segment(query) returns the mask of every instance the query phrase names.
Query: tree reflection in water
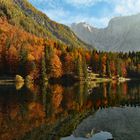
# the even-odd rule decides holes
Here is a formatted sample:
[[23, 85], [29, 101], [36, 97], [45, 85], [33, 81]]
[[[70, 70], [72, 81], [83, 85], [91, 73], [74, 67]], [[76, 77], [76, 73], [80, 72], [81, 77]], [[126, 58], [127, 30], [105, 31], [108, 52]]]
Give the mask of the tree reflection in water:
[[41, 140], [45, 139], [50, 140], [58, 140], [62, 137], [70, 135], [76, 127], [82, 120], [82, 119], [86, 117], [90, 114], [95, 112], [99, 108], [105, 108], [117, 106], [126, 106], [124, 105], [138, 106], [140, 102], [140, 83], [136, 82], [120, 83], [115, 82], [113, 83], [106, 83], [98, 84], [92, 88], [87, 83], [77, 84], [71, 87], [64, 87], [61, 85], [49, 85], [41, 87], [33, 85], [29, 89], [24, 87], [20, 90], [17, 91], [15, 87], [11, 86], [6, 87], [4, 86], [0, 87], [0, 140], [12, 140], [17, 139], [30, 140], [34, 139]]

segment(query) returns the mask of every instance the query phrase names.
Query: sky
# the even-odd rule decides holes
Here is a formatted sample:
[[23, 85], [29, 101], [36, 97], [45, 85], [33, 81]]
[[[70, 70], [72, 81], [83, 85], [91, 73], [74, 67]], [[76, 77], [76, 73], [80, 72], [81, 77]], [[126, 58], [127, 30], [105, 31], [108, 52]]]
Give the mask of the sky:
[[139, 13], [140, 13], [140, 0], [29, 0], [35, 7], [43, 12], [49, 17], [51, 18], [51, 19], [63, 24], [70, 25], [73, 23], [85, 22], [95, 27], [99, 28], [103, 28], [107, 27], [108, 23], [109, 22], [111, 18], [121, 16], [133, 15]]

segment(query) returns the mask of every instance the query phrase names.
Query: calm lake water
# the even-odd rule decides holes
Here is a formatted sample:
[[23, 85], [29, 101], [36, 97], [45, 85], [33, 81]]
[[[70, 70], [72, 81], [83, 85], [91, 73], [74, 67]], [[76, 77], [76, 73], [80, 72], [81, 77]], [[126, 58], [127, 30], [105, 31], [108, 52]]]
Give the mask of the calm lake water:
[[19, 85], [14, 85], [0, 86], [0, 140], [105, 140], [112, 136], [116, 140], [140, 140], [140, 82], [138, 81], [128, 81], [130, 82], [118, 83], [104, 83], [100, 84], [94, 83], [92, 85], [84, 84], [76, 84], [71, 87], [64, 87], [60, 85], [46, 85], [45, 87], [41, 88], [38, 86], [31, 85], [27, 87]]

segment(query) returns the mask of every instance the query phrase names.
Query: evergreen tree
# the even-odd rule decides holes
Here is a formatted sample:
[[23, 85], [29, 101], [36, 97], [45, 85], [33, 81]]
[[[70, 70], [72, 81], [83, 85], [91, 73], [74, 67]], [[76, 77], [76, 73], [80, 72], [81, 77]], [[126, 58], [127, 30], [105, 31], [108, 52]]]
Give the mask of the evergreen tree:
[[102, 76], [103, 76], [103, 72], [102, 61], [102, 55], [99, 55], [99, 75]]
[[99, 62], [98, 58], [98, 54], [96, 50], [93, 50], [91, 56], [91, 61], [90, 59], [91, 66], [94, 72], [97, 73], [99, 69], [99, 64], [98, 60]]
[[76, 69], [76, 75], [77, 75], [79, 79], [81, 79], [83, 75], [83, 70], [82, 65], [81, 56], [79, 55], [76, 60], [76, 67], [75, 65]]
[[8, 49], [10, 48], [11, 41], [9, 37], [7, 37], [6, 42], [6, 46], [5, 44], [7, 50]]
[[110, 77], [111, 77], [110, 62], [109, 58], [108, 60], [107, 58], [106, 67], [106, 75]]
[[117, 62], [117, 68], [116, 66], [117, 70], [117, 75], [121, 77], [122, 75], [121, 60], [118, 58], [116, 64]]
[[22, 75], [26, 75], [26, 68], [28, 53], [27, 49], [23, 48], [25, 47], [21, 47], [20, 54], [19, 68], [19, 73]]
[[54, 53], [52, 47], [48, 46], [46, 46], [45, 49], [45, 54], [46, 68], [46, 73], [49, 75], [51, 71], [51, 58], [52, 58]]
[[87, 79], [88, 76], [87, 67], [86, 61], [84, 56], [83, 58], [83, 62], [82, 60], [83, 64], [83, 74], [85, 79]]
[[47, 79], [46, 70], [46, 64], [44, 54], [41, 60], [41, 78], [43, 81], [43, 83], [45, 83]]

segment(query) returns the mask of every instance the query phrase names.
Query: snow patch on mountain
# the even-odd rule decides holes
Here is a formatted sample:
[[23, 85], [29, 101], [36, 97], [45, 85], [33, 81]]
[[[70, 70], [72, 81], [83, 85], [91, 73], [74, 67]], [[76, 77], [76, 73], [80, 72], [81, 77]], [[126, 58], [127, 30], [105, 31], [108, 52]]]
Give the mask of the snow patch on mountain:
[[107, 27], [103, 29], [94, 28], [85, 22], [77, 23], [75, 25], [75, 23], [71, 25], [71, 28], [80, 39], [96, 48], [97, 50], [106, 51], [115, 51], [119, 52], [121, 51], [125, 52], [132, 51], [140, 51], [140, 14], [135, 15], [122, 17], [118, 17], [111, 19]]

